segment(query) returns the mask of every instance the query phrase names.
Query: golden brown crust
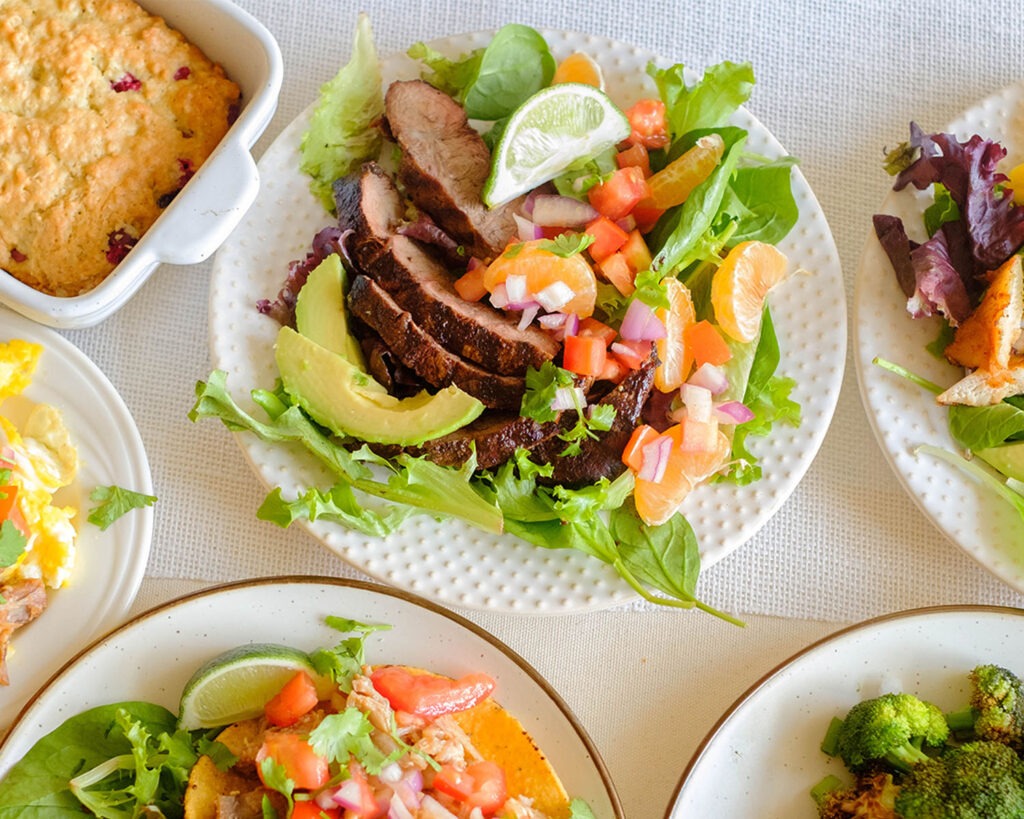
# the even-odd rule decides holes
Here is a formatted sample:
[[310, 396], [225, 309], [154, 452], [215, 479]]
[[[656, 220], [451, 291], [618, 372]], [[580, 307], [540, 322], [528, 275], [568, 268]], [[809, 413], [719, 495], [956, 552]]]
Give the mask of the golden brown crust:
[[0, 266], [34, 288], [53, 295], [76, 295], [99, 284], [118, 262], [119, 236], [137, 240], [224, 136], [240, 95], [238, 86], [180, 34], [130, 0], [3, 0], [0, 18], [0, 180]]

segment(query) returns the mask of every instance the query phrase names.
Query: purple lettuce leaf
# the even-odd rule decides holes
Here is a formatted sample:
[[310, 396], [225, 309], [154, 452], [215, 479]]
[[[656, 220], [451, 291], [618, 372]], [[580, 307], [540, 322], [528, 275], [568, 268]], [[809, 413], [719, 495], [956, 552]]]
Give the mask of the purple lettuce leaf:
[[911, 250], [910, 259], [915, 274], [916, 288], [908, 300], [907, 309], [916, 318], [941, 313], [954, 327], [965, 320], [972, 310], [972, 302], [962, 278], [953, 265], [945, 230], [939, 230], [930, 239]]
[[290, 262], [285, 280], [274, 300], [260, 299], [256, 304], [257, 311], [272, 318], [282, 325], [295, 326], [295, 305], [298, 294], [311, 272], [326, 258], [333, 253], [338, 253], [347, 258], [342, 243], [345, 235], [339, 226], [329, 226], [319, 231], [312, 241], [311, 251], [302, 259]]

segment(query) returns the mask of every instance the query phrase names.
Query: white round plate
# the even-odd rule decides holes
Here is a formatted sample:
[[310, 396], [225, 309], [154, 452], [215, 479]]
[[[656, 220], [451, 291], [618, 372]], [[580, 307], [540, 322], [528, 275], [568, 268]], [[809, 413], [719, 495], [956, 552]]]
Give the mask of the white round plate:
[[0, 307], [0, 342], [18, 338], [43, 345], [44, 350], [30, 386], [23, 394], [0, 402], [0, 413], [15, 419], [28, 408], [28, 401], [53, 405], [61, 411], [79, 454], [80, 470], [74, 483], [57, 494], [60, 501], [80, 509], [75, 521], [79, 533], [76, 569], [65, 587], [48, 591], [49, 603], [38, 619], [14, 632], [8, 663], [10, 685], [0, 689], [0, 733], [7, 728], [28, 698], [70, 657], [96, 636], [114, 627], [124, 618], [139, 588], [148, 559], [153, 523], [153, 508], [133, 510], [104, 531], [85, 521], [92, 504], [88, 496], [95, 486], [114, 485], [152, 495], [152, 477], [141, 438], [126, 405], [108, 379], [83, 353], [59, 334]]
[[892, 691], [913, 693], [949, 712], [966, 706], [969, 693], [968, 672], [979, 663], [997, 663], [1024, 674], [1024, 610], [965, 605], [913, 610], [866, 621], [816, 642], [776, 668], [748, 690], [719, 720], [691, 759], [665, 815], [667, 819], [710, 817], [717, 819], [746, 819], [757, 816], [816, 819], [818, 813], [808, 791], [829, 773], [852, 782], [841, 762], [820, 752], [820, 743], [833, 716], [843, 716], [856, 702]]
[[[824, 215], [800, 171], [793, 170], [793, 183], [800, 210], [800, 220], [780, 247], [806, 275], [796, 276], [773, 292], [771, 301], [783, 355], [780, 372], [797, 380], [794, 396], [802, 406], [803, 419], [799, 429], [778, 425], [767, 439], [754, 439], [752, 448], [762, 460], [764, 479], [746, 487], [723, 484], [700, 487], [681, 507], [698, 536], [705, 568], [751, 539], [796, 487], [817, 452], [832, 417], [840, 388], [846, 348], [844, 291], [837, 253]], [[542, 550], [510, 536], [487, 535], [460, 522], [436, 521], [423, 514], [406, 521], [401, 531], [381, 541], [323, 522], [306, 526], [311, 533], [347, 562], [375, 578], [451, 605], [510, 612], [547, 613], [592, 610], [637, 599], [635, 593], [607, 566], [578, 552]], [[283, 131], [259, 161], [262, 188], [256, 202], [214, 261], [210, 312], [213, 366], [227, 371], [230, 392], [244, 406], [254, 410], [248, 390], [272, 386], [277, 376], [272, 349], [278, 326], [253, 308], [257, 298], [276, 296], [291, 260], [304, 257], [315, 232], [332, 221], [309, 191], [307, 178], [298, 170], [298, 146], [308, 121], [309, 109]], [[543, 31], [557, 58], [576, 51], [616, 57], [604, 60], [608, 94], [623, 105], [657, 92], [644, 70], [649, 61], [668, 64], [648, 52], [601, 37]], [[237, 439], [263, 482], [292, 498], [309, 486], [330, 484], [327, 474], [308, 456], [292, 448], [265, 444], [247, 433]], [[748, 149], [757, 155], [784, 156], [784, 148], [745, 110], [734, 121], [750, 131]], [[435, 48], [453, 57], [488, 43], [490, 31], [432, 42]], [[384, 59], [385, 81], [419, 76], [417, 65], [401, 53]]]
[[[948, 411], [937, 404], [929, 392], [872, 364], [874, 356], [890, 360], [939, 385], [951, 385], [963, 372], [927, 352], [926, 345], [938, 338], [938, 319], [912, 319], [906, 311], [906, 300], [896, 281], [889, 260], [871, 229], [857, 269], [853, 314], [855, 361], [861, 396], [877, 440], [900, 481], [927, 517], [948, 537], [1000, 579], [1019, 591], [1024, 591], [1024, 520], [1004, 499], [951, 464], [914, 451], [924, 443], [960, 452], [948, 429]], [[1009, 151], [1001, 166], [1007, 169], [1024, 159], [1024, 84], [1016, 84], [986, 99], [943, 130], [965, 140], [975, 133], [1002, 143]], [[921, 214], [930, 197], [909, 187], [900, 192], [889, 192], [880, 211], [901, 216], [912, 239], [925, 240]]]
[[516, 716], [550, 760], [570, 796], [585, 799], [599, 819], [623, 819], [622, 808], [601, 757], [579, 722], [556, 692], [523, 658], [473, 623], [413, 595], [361, 582], [315, 577], [277, 577], [237, 583], [199, 592], [150, 610], [93, 644], [73, 660], [36, 696], [0, 746], [0, 778], [41, 738], [69, 717], [91, 707], [126, 700], [146, 700], [176, 711], [184, 684], [202, 663], [226, 650], [252, 642], [280, 643], [304, 650], [337, 645], [342, 635], [323, 624], [328, 615], [391, 625], [393, 629], [369, 635], [366, 644], [367, 662], [410, 664], [455, 677], [482, 670], [497, 681], [495, 699]]

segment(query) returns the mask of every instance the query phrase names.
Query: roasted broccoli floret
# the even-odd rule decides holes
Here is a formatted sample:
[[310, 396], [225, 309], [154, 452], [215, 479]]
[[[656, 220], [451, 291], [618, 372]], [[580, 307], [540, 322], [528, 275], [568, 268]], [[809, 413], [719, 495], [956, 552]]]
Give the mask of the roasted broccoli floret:
[[1019, 819], [1024, 816], [1024, 763], [1009, 746], [990, 741], [977, 741], [947, 750], [940, 756], [917, 764], [902, 780], [895, 801], [896, 814], [904, 819]]
[[970, 674], [972, 689], [970, 704], [975, 713], [974, 733], [977, 738], [1007, 744], [1019, 752], [1024, 751], [1024, 686], [1018, 677], [1006, 669], [996, 665], [979, 665]]
[[938, 749], [947, 741], [949, 731], [944, 715], [938, 707], [909, 694], [891, 693], [861, 702], [851, 708], [839, 729], [836, 743], [838, 753], [850, 770], [856, 772], [881, 763], [899, 771], [905, 771], [931, 758], [921, 749], [925, 745]]
[[827, 777], [810, 792], [817, 805], [820, 819], [849, 819], [853, 817], [860, 819], [895, 819], [896, 815], [894, 810], [897, 787], [893, 781], [892, 775], [887, 773], [866, 773], [857, 776], [856, 782], [849, 786], [844, 785], [841, 780], [833, 776]]

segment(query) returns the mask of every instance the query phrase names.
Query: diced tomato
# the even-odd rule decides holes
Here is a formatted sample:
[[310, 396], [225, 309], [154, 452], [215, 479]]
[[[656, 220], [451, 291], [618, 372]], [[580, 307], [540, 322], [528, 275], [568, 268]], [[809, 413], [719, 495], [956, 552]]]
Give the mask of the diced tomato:
[[290, 815], [292, 819], [342, 819], [342, 814], [340, 808], [334, 808], [328, 809], [322, 808], [314, 801], [296, 801], [293, 809]]
[[614, 222], [632, 211], [635, 205], [650, 194], [641, 169], [633, 166], [618, 169], [605, 181], [591, 188], [588, 192], [588, 201], [601, 214], [606, 216]]
[[263, 780], [262, 761], [268, 757], [284, 768], [286, 776], [294, 782], [297, 789], [314, 790], [324, 786], [330, 779], [329, 765], [326, 759], [316, 754], [308, 742], [297, 734], [282, 732], [268, 732], [261, 747], [256, 756], [257, 768], [261, 781]]
[[628, 233], [606, 216], [599, 216], [586, 225], [584, 232], [595, 238], [587, 249], [591, 257], [595, 262], [599, 262], [621, 248], [628, 238]]
[[588, 317], [579, 321], [578, 335], [588, 336], [600, 338], [606, 347], [613, 342], [618, 332], [615, 329], [592, 317]]
[[474, 267], [454, 282], [454, 288], [461, 298], [470, 302], [480, 301], [488, 292], [484, 284], [485, 265], [481, 264]]
[[638, 229], [630, 232], [629, 236], [620, 250], [631, 270], [636, 273], [650, 269], [652, 262], [652, 256], [640, 231]]
[[651, 177], [651, 170], [649, 154], [647, 149], [642, 143], [634, 143], [628, 148], [619, 152], [616, 156], [616, 160], [618, 167], [639, 167], [642, 171], [645, 178]]
[[310, 711], [317, 705], [318, 699], [316, 688], [312, 679], [306, 671], [299, 671], [282, 687], [281, 691], [270, 700], [265, 706], [265, 715], [270, 724], [280, 727], [286, 727], [294, 724], [304, 715]]
[[640, 144], [649, 149], [665, 148], [669, 143], [668, 128], [665, 103], [657, 99], [644, 99], [639, 101], [630, 108], [625, 113], [631, 125], [632, 131], [629, 141], [634, 144]]
[[686, 346], [692, 353], [696, 367], [700, 367], [704, 363], [719, 365], [724, 364], [732, 358], [732, 352], [724, 338], [717, 328], [706, 320], [702, 320], [686, 327], [684, 331], [684, 342]]
[[587, 376], [596, 376], [600, 375], [607, 359], [607, 349], [602, 339], [588, 336], [570, 336], [565, 339], [563, 354], [563, 367], [571, 372]]
[[17, 496], [18, 490], [18, 486], [12, 484], [0, 486], [0, 523], [6, 520], [11, 516]]
[[435, 776], [433, 784], [437, 790], [472, 808], [479, 808], [485, 816], [492, 815], [504, 805], [507, 799], [507, 788], [505, 775], [503, 769], [495, 763], [487, 760], [469, 764], [464, 772], [449, 764], [443, 765]]
[[596, 380], [607, 381], [618, 384], [631, 370], [614, 356], [608, 354], [601, 372], [596, 376]]
[[648, 341], [639, 341], [621, 340], [611, 344], [610, 353], [625, 366], [632, 370], [639, 369], [651, 354], [652, 342]]
[[597, 264], [599, 274], [613, 285], [622, 295], [629, 296], [635, 291], [635, 271], [631, 270], [624, 255], [620, 252], [616, 252]]
[[632, 210], [632, 214], [636, 222], [637, 229], [644, 233], [649, 232], [657, 223], [665, 211], [656, 207], [650, 199], [646, 198], [636, 204]]
[[415, 673], [403, 666], [385, 666], [372, 671], [371, 680], [376, 690], [387, 699], [394, 709], [429, 718], [464, 711], [489, 697], [495, 688], [495, 681], [489, 676], [482, 673], [468, 674], [456, 680], [431, 674]]
[[554, 239], [563, 234], [573, 232], [573, 230], [569, 228], [561, 226], [540, 226], [542, 238], [550, 240]]
[[645, 423], [635, 428], [622, 453], [621, 459], [624, 464], [636, 472], [640, 471], [643, 461], [643, 448], [658, 438], [660, 433], [655, 429]]

